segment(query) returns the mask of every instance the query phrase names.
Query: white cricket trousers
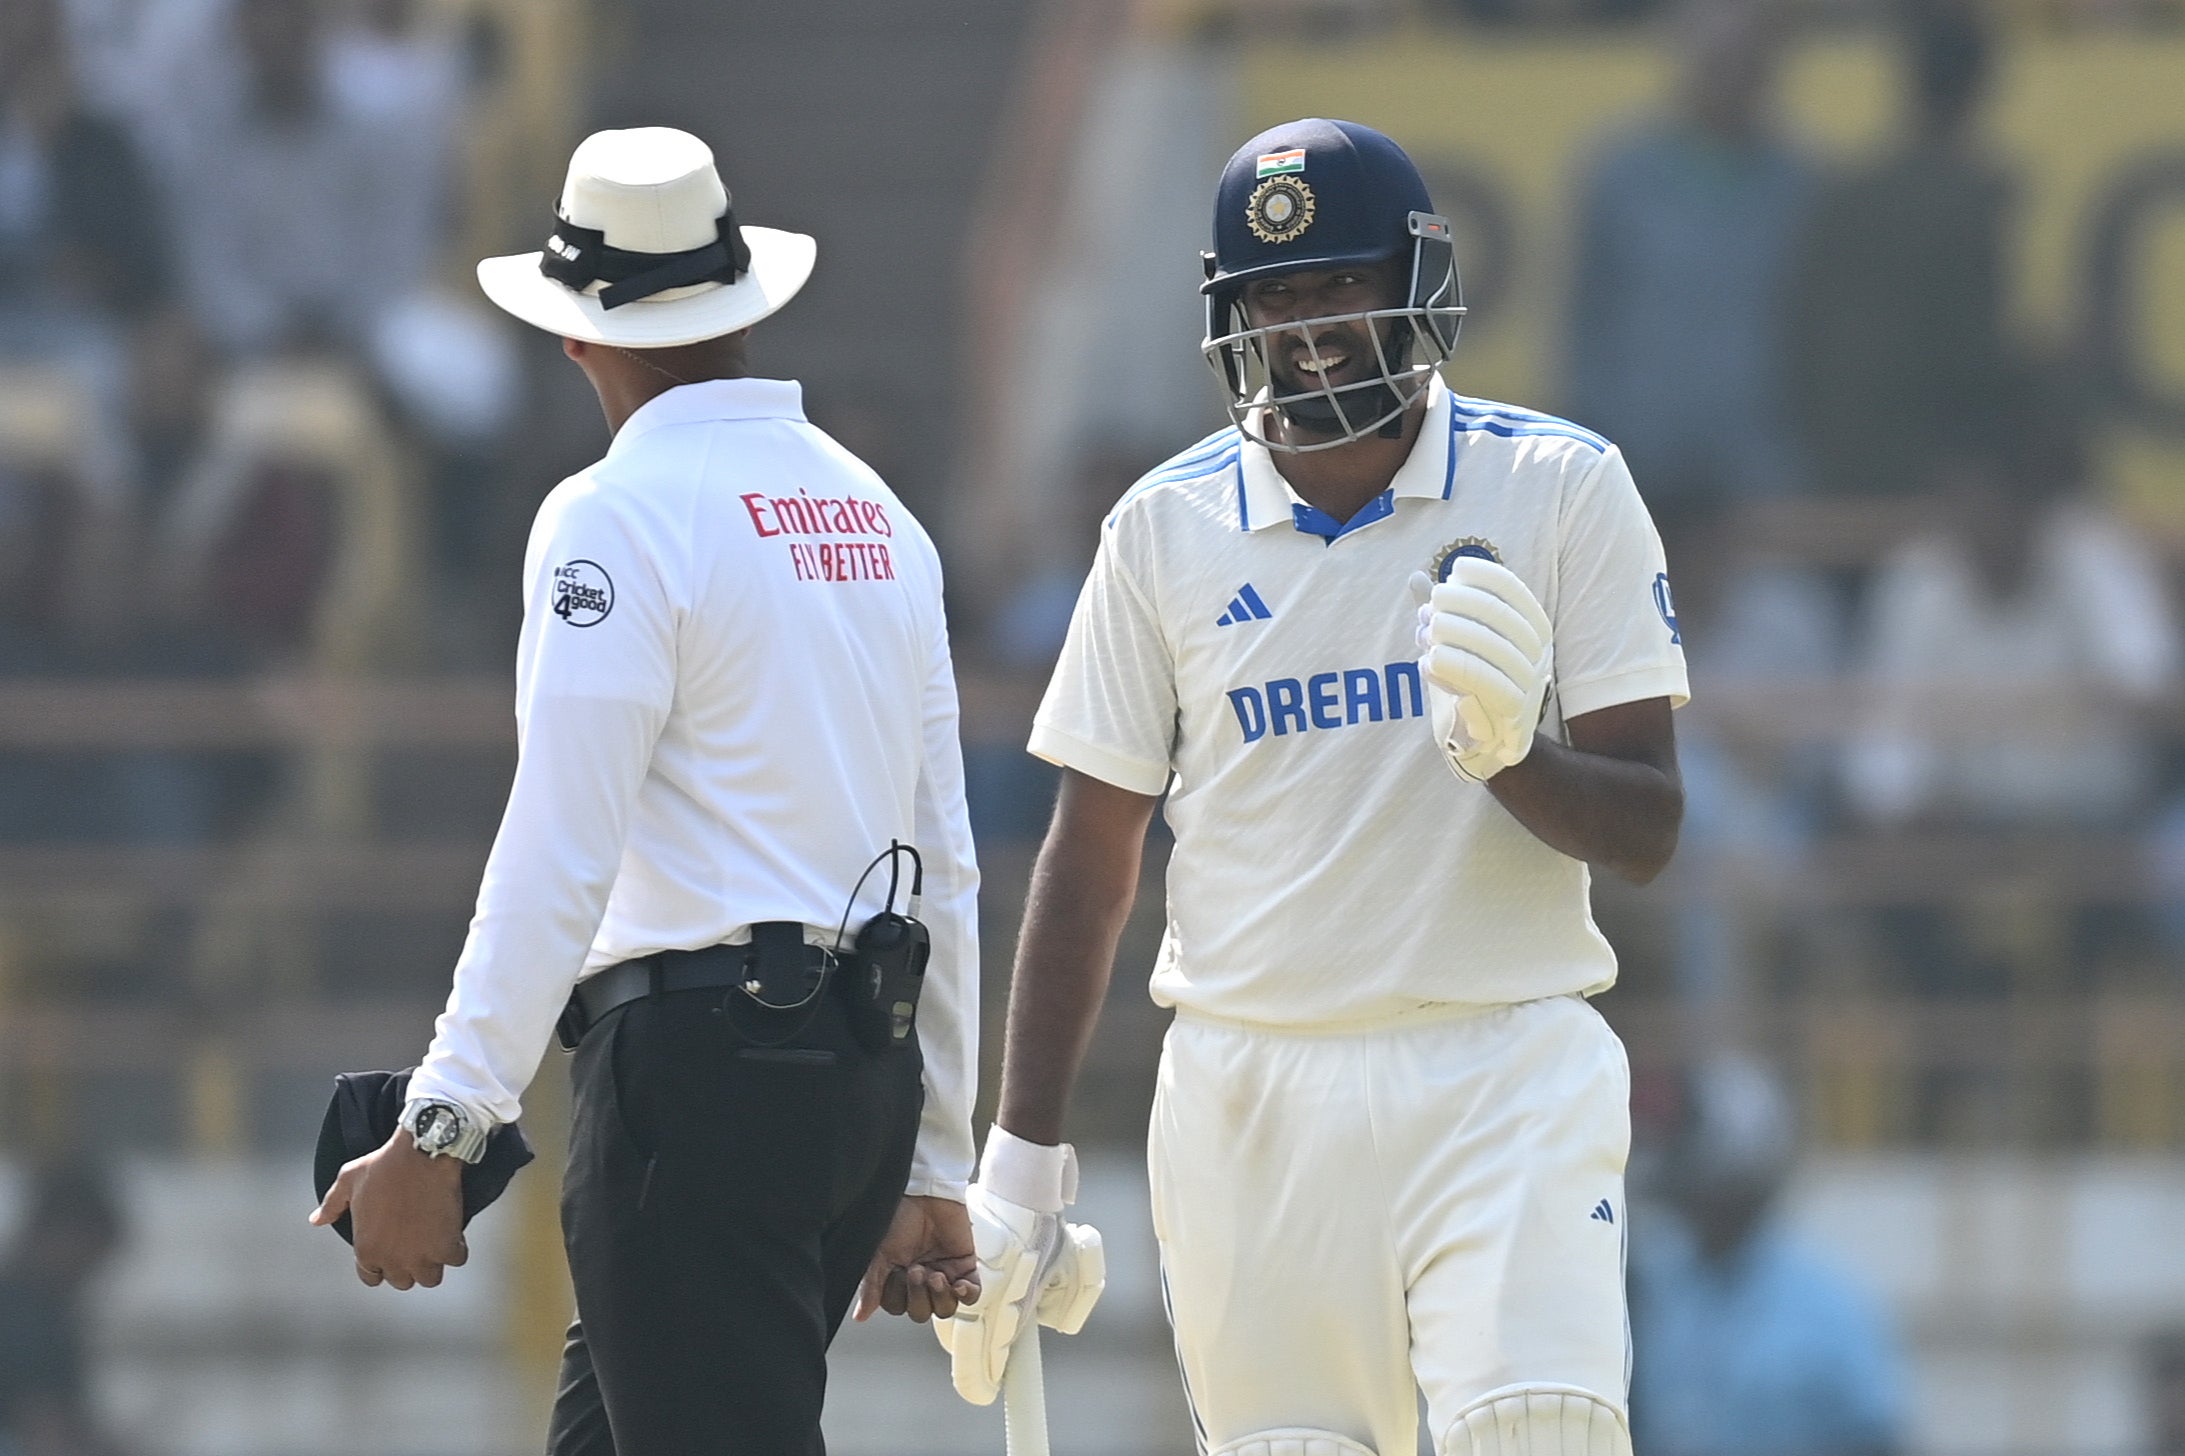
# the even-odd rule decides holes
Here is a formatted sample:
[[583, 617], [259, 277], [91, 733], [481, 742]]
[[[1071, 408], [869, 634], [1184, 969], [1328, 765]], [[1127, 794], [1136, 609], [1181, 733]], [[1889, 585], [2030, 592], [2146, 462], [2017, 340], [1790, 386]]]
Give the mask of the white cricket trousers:
[[1246, 1025], [1180, 1011], [1163, 1045], [1149, 1147], [1152, 1210], [1179, 1359], [1202, 1451], [1263, 1431], [1305, 1426], [1344, 1435], [1385, 1456], [1412, 1456], [1417, 1443], [1416, 1382], [1439, 1450], [1450, 1428], [1487, 1395], [1544, 1386], [1587, 1391], [1620, 1414], [1626, 1410], [1629, 1352], [1624, 1287], [1624, 1172], [1629, 1142], [1629, 1070], [1621, 1043], [1585, 1000], [1571, 996], [1490, 1008], [1434, 1008], [1392, 1023], [1318, 1031]]

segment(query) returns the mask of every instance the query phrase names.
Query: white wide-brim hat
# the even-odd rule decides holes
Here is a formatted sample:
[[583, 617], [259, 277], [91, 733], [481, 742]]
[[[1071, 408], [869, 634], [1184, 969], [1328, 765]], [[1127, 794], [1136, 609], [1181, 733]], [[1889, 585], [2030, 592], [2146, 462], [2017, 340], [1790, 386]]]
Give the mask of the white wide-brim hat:
[[[613, 346], [663, 348], [695, 343], [740, 331], [774, 314], [801, 290], [815, 265], [816, 243], [807, 235], [736, 223], [710, 149], [696, 136], [669, 127], [596, 132], [579, 145], [572, 157], [559, 207], [560, 224], [545, 251], [483, 259], [476, 267], [481, 288], [498, 307], [526, 322], [560, 336]], [[614, 284], [647, 272], [700, 280], [647, 290], [644, 297], [608, 304]], [[749, 256], [740, 272], [727, 263], [736, 236]]]

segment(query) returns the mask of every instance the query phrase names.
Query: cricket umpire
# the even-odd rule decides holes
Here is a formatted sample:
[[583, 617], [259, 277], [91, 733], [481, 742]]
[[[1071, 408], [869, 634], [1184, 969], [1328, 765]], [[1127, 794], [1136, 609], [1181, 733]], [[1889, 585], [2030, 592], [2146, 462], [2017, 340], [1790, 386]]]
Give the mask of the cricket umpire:
[[531, 531], [517, 669], [518, 767], [449, 1000], [392, 1140], [344, 1169], [313, 1221], [353, 1214], [359, 1277], [406, 1290], [464, 1262], [458, 1172], [509, 1121], [551, 1035], [574, 1047], [575, 1104], [562, 1215], [577, 1304], [548, 1442], [551, 1456], [819, 1455], [826, 1348], [852, 1301], [924, 1318], [977, 1296], [965, 1209], [976, 1058], [976, 890], [938, 559], [930, 539], [872, 470], [803, 418], [798, 384], [749, 376], [746, 333], [796, 295], [815, 263], [812, 238], [738, 223], [708, 147], [686, 132], [651, 128], [594, 134], [576, 150], [545, 250], [479, 264], [483, 290], [510, 314], [555, 334], [595, 388], [614, 438], [604, 458], [550, 492]]

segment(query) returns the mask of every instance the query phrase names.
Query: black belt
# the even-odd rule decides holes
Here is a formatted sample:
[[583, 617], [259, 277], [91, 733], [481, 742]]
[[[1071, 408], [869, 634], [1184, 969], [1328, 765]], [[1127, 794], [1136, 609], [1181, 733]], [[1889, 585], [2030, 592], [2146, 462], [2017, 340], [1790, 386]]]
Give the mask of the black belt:
[[752, 993], [758, 1005], [777, 1010], [801, 1009], [819, 994], [838, 958], [826, 948], [804, 944], [804, 926], [794, 922], [770, 922], [753, 925], [749, 944], [723, 944], [692, 950], [669, 950], [615, 964], [577, 983], [557, 1025], [557, 1037], [564, 1050], [573, 1050], [587, 1031], [618, 1007], [650, 995], [702, 989], [740, 988]]

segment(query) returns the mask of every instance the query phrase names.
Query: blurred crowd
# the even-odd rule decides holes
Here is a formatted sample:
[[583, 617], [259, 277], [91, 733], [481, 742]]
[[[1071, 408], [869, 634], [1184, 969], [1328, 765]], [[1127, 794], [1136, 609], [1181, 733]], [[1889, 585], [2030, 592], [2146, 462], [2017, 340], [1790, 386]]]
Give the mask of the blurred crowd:
[[[1672, 54], [1677, 82], [1657, 115], [1618, 119], [1573, 180], [1575, 226], [1557, 378], [1544, 404], [1618, 440], [1664, 534], [1697, 700], [1677, 725], [1689, 806], [1679, 862], [1657, 896], [1667, 933], [1622, 943], [1628, 983], [1702, 1008], [1807, 996], [2043, 1005], [2108, 989], [2175, 991], [2185, 940], [2185, 788], [2177, 563], [2117, 511], [2101, 468], [2099, 391], [2070, 339], [2031, 342], [2009, 327], [2022, 180], [1987, 122], [2012, 18], [2063, 27], [2185, 25], [2185, 0], [1253, 0], [1177, 7], [1211, 21], [1546, 27], [1647, 21]], [[463, 264], [466, 122], [497, 62], [491, 39], [440, 0], [0, 0], [0, 567], [16, 605], [0, 622], [0, 679], [241, 679], [285, 669], [504, 668], [509, 580], [479, 566], [520, 550], [523, 508], [549, 481], [521, 451], [541, 412], [521, 347], [472, 302]], [[1667, 1456], [1887, 1453], [1906, 1440], [1902, 1354], [1879, 1311], [1781, 1222], [1777, 1205], [1799, 1151], [1799, 1104], [1760, 1065], [1728, 1057], [1689, 1068], [1640, 1111], [1631, 1270], [1641, 1448]], [[99, 1179], [66, 1165], [43, 1173], [0, 1263], [0, 1456], [103, 1451], [84, 1411], [80, 1298], [121, 1231]], [[93, 840], [172, 844], [234, 837], [283, 793], [263, 754], [0, 752], [0, 846]], [[1905, 101], [1903, 129], [1880, 152], [1840, 164], [1780, 119], [1783, 62], [1814, 17], [1886, 25]], [[1083, 563], [1034, 576], [993, 623], [959, 623], [965, 660], [1038, 679], [1069, 617]], [[1051, 781], [1010, 742], [969, 762], [982, 835], [1036, 836]], [[1105, 509], [1155, 459], [1109, 442], [1086, 449], [1059, 533], [1090, 547]], [[1831, 846], [1914, 845], [1930, 877], [1900, 894], [1830, 890]], [[2162, 1333], [2143, 1352], [2156, 1450], [2185, 1456], [2185, 1335]], [[1936, 1074], [1903, 1098], [1913, 1139], [1967, 1141], [1965, 1089]], [[1957, 895], [1931, 886], [2022, 848], [2041, 873]], [[2131, 872], [2089, 894], [2079, 849], [2105, 844]], [[2058, 1141], [2086, 1131], [2053, 1088]], [[418, 638], [472, 623], [484, 648]]]
[[[2009, 328], [2020, 183], [1986, 116], [2012, 10], [2142, 22], [2168, 13], [2160, 4], [2007, 5], [1986, 0], [1898, 0], [1859, 12], [1891, 36], [1905, 98], [1902, 133], [1876, 155], [1836, 164], [1779, 119], [1779, 74], [1807, 24], [1843, 7], [1761, 0], [1443, 6], [1474, 21], [1651, 15], [1677, 79], [1658, 115], [1619, 119], [1591, 148], [1576, 189], [1560, 373], [1544, 403], [1619, 441], [1664, 533], [1699, 701], [1679, 722], [1690, 807], [1660, 979], [1699, 1002], [1789, 986], [1970, 999], [2167, 983], [2184, 935], [2185, 818], [2173, 564], [2114, 510], [2099, 467], [2102, 402], [2068, 339], [2032, 345]], [[442, 0], [0, 0], [0, 561], [17, 605], [0, 626], [0, 678], [243, 678], [291, 667], [369, 671], [500, 666], [507, 581], [483, 567], [520, 546], [522, 504], [551, 478], [519, 453], [540, 412], [519, 348], [473, 299], [462, 268], [467, 121], [495, 61], [492, 40]], [[265, 755], [56, 749], [0, 755], [0, 842], [194, 843], [232, 835], [279, 796]], [[1861, 837], [1933, 844], [1937, 863], [2011, 844], [2099, 838], [2156, 891], [2072, 889], [2068, 855], [2004, 916], [1982, 897], [1850, 895], [1856, 913], [1824, 913], [1828, 846]], [[963, 622], [968, 659], [1036, 678], [1070, 613], [1079, 563], [1029, 580], [995, 623]], [[1014, 752], [972, 765], [985, 827], [1036, 833], [1048, 782]], [[1048, 523], [1075, 541], [1149, 460], [1102, 447], [1081, 462], [1080, 518]], [[1812, 914], [1754, 915], [1755, 879], [1805, 890]], [[479, 652], [424, 635], [470, 631]]]
[[[1679, 722], [1689, 801], [1673, 976], [1694, 999], [1734, 995], [1761, 962], [1806, 988], [1949, 997], [2080, 992], [2165, 974], [2181, 944], [2149, 897], [2086, 898], [2059, 852], [2001, 927], [1991, 904], [1869, 894], [1860, 913], [1809, 916], [1818, 943], [1757, 947], [1736, 903], [1763, 871], [1779, 885], [1817, 882], [1816, 848], [1829, 836], [1910, 838], [1974, 862], [2011, 844], [2122, 836], [2151, 875], [2179, 860], [2181, 765], [2173, 715], [2181, 653], [2170, 562], [2113, 510], [2093, 445], [2102, 406], [2067, 345], [2033, 347], [2010, 331], [2016, 177], [1982, 125], [1999, 56], [1994, 7], [1955, 0], [1907, 0], [1892, 19], [1907, 128], [1881, 155], [1829, 166], [1779, 122], [1774, 94], [1796, 12], [1770, 3], [1685, 4], [1671, 27], [1679, 78], [1670, 107], [1605, 139], [1581, 182], [1562, 409], [1621, 444], [1664, 535], [1699, 704]], [[1770, 714], [1709, 712], [1708, 693], [1749, 705], [1798, 687]]]
[[[2128, 26], [2164, 22], [2162, 5], [2015, 6], [1996, 0], [1674, 0], [1674, 4], [1453, 4], [1439, 9], [1543, 21], [1645, 16], [1670, 63], [1670, 86], [1655, 112], [1619, 116], [1588, 144], [1571, 187], [1569, 268], [1556, 287], [1563, 328], [1552, 376], [1537, 400], [1618, 442], [1663, 535], [1696, 701], [1677, 724], [1689, 805], [1678, 860], [1654, 903], [1672, 924], [1620, 942], [1627, 984], [1704, 1005], [1782, 1003], [1803, 994], [1987, 1005], [2106, 991], [2175, 992], [2184, 928], [2185, 802], [2178, 560], [2119, 510], [2101, 465], [2111, 409], [2078, 339], [2025, 336], [2012, 260], [2023, 235], [2022, 183], [1989, 115], [1999, 77], [2028, 17]], [[1797, 46], [1850, 25], [1883, 39], [1900, 97], [1898, 130], [1876, 150], [1844, 160], [1784, 119], [1782, 75]], [[1060, 645], [1083, 562], [1062, 561], [1024, 585], [990, 642], [997, 659], [1035, 673]], [[1054, 523], [1090, 544], [1093, 518], [1155, 462], [1108, 444], [1083, 449], [1075, 491], [1088, 520]], [[1905, 1134], [1962, 1135], [1952, 1088], [1933, 1087]], [[1253, 18], [1331, 14], [1340, 7], [1244, 6]], [[1890, 884], [1885, 867], [1910, 853], [1923, 872]], [[1026, 783], [1024, 821], [1036, 833], [1040, 785]], [[2052, 1134], [2083, 1133], [2061, 1097]], [[1415, 13], [1402, 6], [1350, 8], [1385, 20]], [[1462, 346], [1447, 373], [1470, 391]]]
[[[449, 7], [412, 0], [0, 0], [0, 551], [17, 606], [0, 629], [0, 675], [51, 677], [90, 673], [225, 677], [301, 663], [383, 666], [401, 651], [389, 599], [463, 587], [454, 564], [476, 559], [484, 478], [518, 414], [517, 359], [504, 333], [442, 277], [456, 224], [464, 113], [482, 55]], [[263, 786], [203, 760], [113, 755], [0, 761], [0, 834], [13, 841], [70, 838], [191, 839], [218, 832], [261, 799]]]
[[0, 1456], [120, 1456], [95, 1411], [93, 1363], [88, 1335], [88, 1297], [125, 1236], [124, 1214], [109, 1173], [90, 1162], [55, 1160], [31, 1170], [22, 1207], [0, 1248]]
[[[2185, 883], [2185, 804], [2169, 717], [2181, 655], [2166, 563], [2109, 511], [2090, 442], [2097, 407], [2067, 348], [2030, 349], [2007, 330], [2016, 180], [1984, 129], [2003, 7], [1974, 0], [1905, 0], [1884, 10], [1901, 53], [1907, 129], [1884, 154], [1836, 168], [1777, 120], [1777, 75], [1812, 7], [1782, 3], [1474, 4], [1453, 5], [1474, 19], [1654, 17], [1678, 61], [1672, 105], [1604, 136], [1580, 179], [1558, 408], [1621, 442], [1664, 533], [1702, 705], [1713, 691], [1843, 684], [1829, 722], [1804, 733], [1698, 710], [1682, 726], [1692, 800], [1673, 976], [1695, 995], [1734, 985], [1755, 957], [1727, 866], [1770, 866], [1789, 879], [1832, 831], [2025, 835], [2080, 831], [2137, 835], [2153, 873]], [[481, 562], [509, 555], [521, 523], [503, 511], [527, 397], [515, 342], [479, 309], [457, 269], [466, 117], [493, 51], [454, 6], [424, 0], [0, 0], [0, 556], [19, 605], [0, 629], [0, 676], [242, 676], [291, 665], [380, 670], [465, 660], [418, 632], [480, 622]], [[266, 801], [264, 766], [148, 752], [0, 758], [0, 840], [197, 841], [230, 831]], [[1821, 949], [1881, 985], [1950, 994], [2001, 989], [2013, 974], [1945, 906], [1881, 910]], [[2067, 962], [2091, 977], [2173, 947], [2185, 926], [2114, 905], [2059, 911]], [[985, 638], [998, 664], [1035, 674], [1068, 612], [1075, 573], [1039, 580]], [[1088, 459], [1081, 500], [1111, 501], [1139, 464], [1110, 450]], [[2146, 19], [2162, 6], [2081, 4], [2073, 13]]]
[[1634, 1358], [1631, 1410], [1635, 1446], [1656, 1456], [1882, 1456], [1903, 1449], [1909, 1425], [1902, 1351], [1891, 1323], [1849, 1272], [1837, 1267], [1785, 1222], [1778, 1205], [1800, 1150], [1796, 1113], [1783, 1087], [1762, 1065], [1740, 1056], [1719, 1055], [1697, 1061], [1684, 1075], [1642, 1091], [1635, 1120], [1629, 1286]]

